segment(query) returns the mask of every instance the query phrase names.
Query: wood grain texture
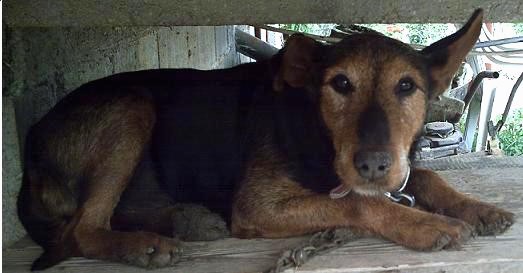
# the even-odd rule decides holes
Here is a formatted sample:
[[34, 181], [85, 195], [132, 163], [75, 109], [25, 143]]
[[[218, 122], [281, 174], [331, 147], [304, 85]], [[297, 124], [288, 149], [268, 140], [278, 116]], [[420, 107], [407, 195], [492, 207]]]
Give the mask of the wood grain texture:
[[[505, 234], [495, 237], [478, 237], [465, 244], [463, 249], [455, 251], [425, 252], [415, 252], [380, 239], [368, 238], [357, 240], [329, 253], [314, 258], [300, 268], [290, 270], [286, 272], [406, 272], [410, 273], [433, 272], [523, 272], [523, 226], [520, 220], [523, 215], [523, 165], [509, 168], [490, 168], [437, 171], [459, 190], [509, 210], [516, 214], [516, 224]], [[283, 250], [297, 246], [307, 238], [300, 238], [269, 240], [262, 239], [252, 240], [228, 239], [211, 242], [198, 242], [186, 243], [183, 261], [174, 267], [157, 270], [154, 272], [260, 272], [272, 266]], [[32, 243], [27, 238], [3, 251], [3, 271], [8, 272], [28, 272], [31, 263], [41, 252], [40, 248]], [[80, 258], [73, 258], [45, 272], [143, 272], [142, 269], [111, 263]]]

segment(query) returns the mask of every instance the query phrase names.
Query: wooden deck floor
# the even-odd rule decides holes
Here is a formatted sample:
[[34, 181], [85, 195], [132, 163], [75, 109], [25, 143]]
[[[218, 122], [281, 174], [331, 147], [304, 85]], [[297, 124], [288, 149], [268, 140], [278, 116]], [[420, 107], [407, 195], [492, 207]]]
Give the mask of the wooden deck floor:
[[[523, 272], [523, 187], [523, 157], [518, 163], [507, 166], [497, 166], [493, 168], [487, 165], [481, 165], [457, 170], [437, 171], [458, 189], [516, 213], [516, 224], [505, 234], [495, 237], [478, 237], [465, 244], [464, 248], [458, 251], [416, 252], [379, 239], [359, 239], [331, 252], [314, 258], [300, 268], [287, 270], [286, 272], [406, 272], [414, 273], [423, 272]], [[299, 245], [307, 238], [299, 238], [276, 240], [241, 240], [232, 238], [213, 242], [202, 242], [186, 243], [184, 258], [176, 267], [157, 270], [153, 272], [260, 272], [272, 266], [283, 250]], [[40, 248], [26, 239], [3, 251], [3, 272], [28, 272], [31, 263], [41, 252]], [[45, 272], [143, 272], [141, 269], [117, 264], [78, 258], [73, 258]]]

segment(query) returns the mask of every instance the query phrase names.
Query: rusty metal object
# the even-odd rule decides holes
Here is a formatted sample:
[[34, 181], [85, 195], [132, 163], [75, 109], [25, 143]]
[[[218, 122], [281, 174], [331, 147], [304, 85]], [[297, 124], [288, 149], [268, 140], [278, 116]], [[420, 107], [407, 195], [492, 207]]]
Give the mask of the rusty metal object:
[[499, 72], [495, 71], [481, 71], [473, 80], [469, 85], [467, 92], [464, 99], [463, 98], [464, 104], [463, 112], [459, 113], [453, 117], [449, 118], [448, 121], [452, 123], [457, 123], [460, 119], [463, 114], [464, 110], [467, 108], [481, 83], [485, 78], [494, 78], [494, 79], [499, 77]]

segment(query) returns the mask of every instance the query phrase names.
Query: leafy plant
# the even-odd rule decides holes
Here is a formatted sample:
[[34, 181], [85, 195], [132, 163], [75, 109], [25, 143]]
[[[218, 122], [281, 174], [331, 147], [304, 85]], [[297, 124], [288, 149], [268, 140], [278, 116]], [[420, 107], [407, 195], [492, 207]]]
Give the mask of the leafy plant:
[[456, 29], [450, 25], [452, 24], [408, 24], [401, 23], [397, 24], [367, 24], [363, 25], [393, 38], [398, 39], [406, 43], [422, 45], [427, 45], [436, 41], [452, 33]]
[[289, 30], [301, 32], [310, 33], [312, 27], [307, 24], [281, 24], [280, 27]]
[[[427, 45], [453, 32], [454, 28], [449, 24], [363, 24], [362, 26], [373, 29], [390, 37], [401, 40], [401, 41], [414, 44]], [[322, 35], [330, 35], [330, 29], [334, 27], [334, 24], [280, 24], [278, 27], [294, 31]]]
[[334, 27], [334, 24], [279, 24], [278, 27], [289, 30], [300, 32], [313, 34], [320, 35], [328, 35], [330, 34], [330, 30]]
[[515, 31], [518, 35], [523, 35], [523, 23], [516, 23], [512, 25], [514, 26], [513, 27]]
[[[500, 147], [506, 155], [512, 155], [510, 156], [519, 155], [523, 155], [523, 107], [514, 111], [513, 114], [508, 117], [502, 129], [498, 134], [499, 144], [500, 142]], [[499, 116], [498, 120], [502, 118]]]
[[406, 28], [409, 34], [409, 39], [411, 44], [426, 45], [430, 44], [446, 36], [449, 32], [449, 24], [405, 24]]

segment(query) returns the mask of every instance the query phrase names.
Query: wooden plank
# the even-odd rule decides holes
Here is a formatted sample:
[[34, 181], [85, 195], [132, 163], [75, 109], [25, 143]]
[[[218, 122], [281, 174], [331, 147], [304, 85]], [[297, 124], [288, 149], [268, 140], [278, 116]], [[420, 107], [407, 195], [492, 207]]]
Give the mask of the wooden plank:
[[214, 40], [215, 38], [215, 32], [214, 27], [169, 27], [167, 28], [161, 28], [158, 33], [158, 52], [161, 68], [183, 68], [212, 69], [216, 60], [216, 52]]
[[196, 44], [196, 51], [195, 53], [197, 61], [197, 68], [202, 69], [213, 69], [216, 59], [216, 49], [214, 27], [212, 26], [196, 26], [197, 31]]
[[191, 68], [198, 68], [198, 65], [199, 57], [197, 53], [198, 33], [198, 29], [195, 27], [187, 27], [187, 34], [186, 38], [185, 36], [187, 49], [186, 52], [188, 60], [188, 67]]
[[[353, 241], [334, 251], [314, 258], [299, 268], [286, 271], [291, 272], [405, 272], [413, 273], [428, 272], [523, 272], [523, 224], [519, 221], [505, 234], [495, 237], [478, 237], [465, 244], [460, 251], [419, 252], [413, 251], [380, 239], [368, 238]], [[299, 245], [306, 237], [288, 239], [272, 240], [261, 239], [253, 240], [228, 239], [210, 242], [196, 242], [186, 243], [183, 261], [173, 268], [160, 269], [154, 272], [260, 272], [272, 266], [282, 251]], [[523, 167], [453, 170], [438, 172], [457, 188], [466, 193], [514, 212], [520, 220], [523, 214]], [[41, 253], [41, 249], [26, 240], [3, 252], [3, 269], [7, 272], [27, 272], [31, 262]], [[142, 272], [141, 269], [117, 264], [80, 258], [73, 258], [45, 272]]]
[[192, 27], [178, 27], [175, 33], [175, 36], [172, 41], [173, 45], [173, 52], [172, 52], [175, 62], [172, 66], [174, 68], [193, 68], [190, 57], [192, 53], [189, 47], [189, 39], [193, 34]]
[[215, 62], [213, 66], [213, 68], [217, 69], [220, 68], [225, 68], [226, 66], [226, 59], [229, 54], [231, 49], [228, 43], [227, 30], [228, 26], [216, 26], [215, 28], [214, 26], [215, 40], [215, 53], [216, 57]]
[[[358, 240], [328, 254], [316, 257], [295, 272], [372, 272], [386, 270], [398, 270], [398, 272], [523, 272], [523, 224], [516, 222], [512, 228], [504, 234], [496, 237], [478, 237], [465, 244], [461, 251], [444, 251], [424, 253], [412, 251], [396, 245], [376, 239]], [[523, 167], [497, 168], [442, 171], [438, 172], [452, 184], [463, 192], [514, 212], [520, 219], [523, 215]]]
[[183, 50], [183, 48], [176, 48], [177, 43], [175, 42], [181, 37], [180, 33], [184, 30], [183, 27], [164, 27], [158, 29], [157, 35], [159, 66], [161, 68], [175, 68], [178, 62], [183, 63], [186, 61], [175, 58], [181, 54], [177, 54], [176, 50]]
[[[272, 266], [281, 252], [285, 249], [291, 248], [296, 246], [306, 238], [302, 237], [301, 238], [270, 240], [243, 240], [232, 238], [210, 242], [191, 242], [185, 243], [183, 260], [175, 267], [155, 270], [155, 272], [243, 272], [255, 272]], [[3, 252], [3, 270], [6, 272], [25, 272], [29, 269], [30, 265], [41, 253], [41, 249], [28, 239], [24, 241]], [[143, 269], [113, 263], [94, 260], [89, 260], [82, 258], [72, 258], [45, 272], [112, 272], [116, 271], [135, 272], [143, 272]]]
[[129, 46], [118, 48], [114, 55], [114, 59], [119, 61], [114, 62], [114, 73], [117, 73], [129, 71], [134, 71], [144, 69], [154, 69], [159, 67], [157, 35], [155, 31], [151, 30], [139, 37], [135, 40], [131, 40]]
[[226, 64], [230, 67], [240, 64], [239, 59], [238, 53], [236, 51], [235, 37], [234, 35], [236, 26], [227, 26], [227, 45], [231, 48], [231, 52], [228, 57], [228, 61], [227, 59]]

